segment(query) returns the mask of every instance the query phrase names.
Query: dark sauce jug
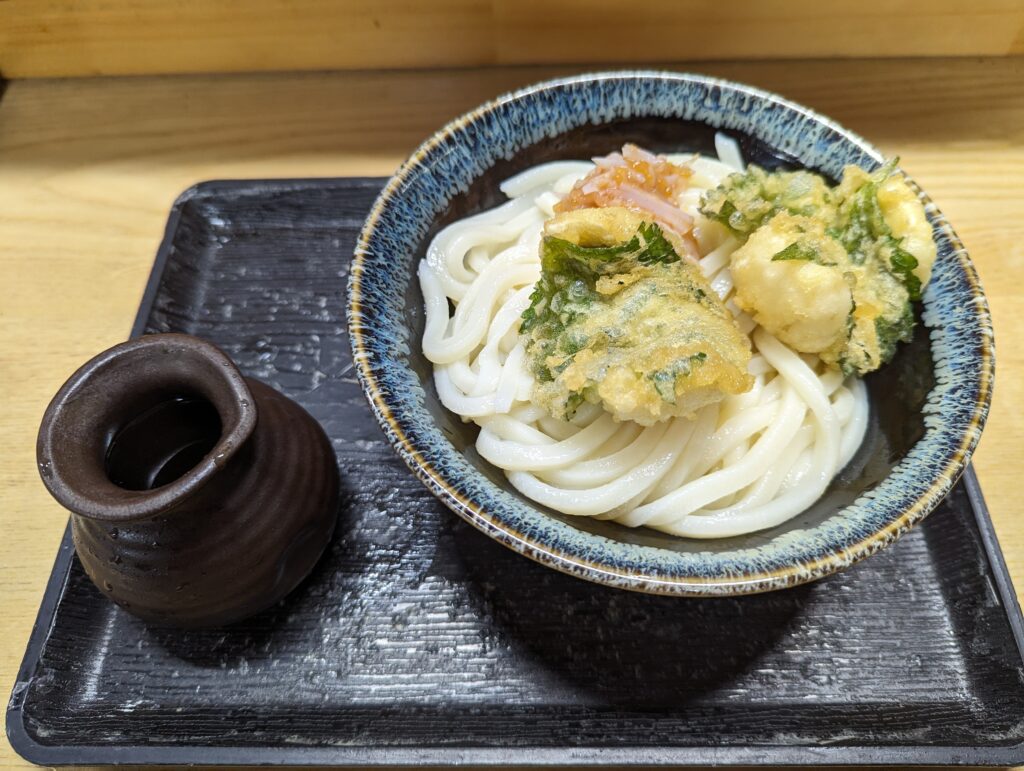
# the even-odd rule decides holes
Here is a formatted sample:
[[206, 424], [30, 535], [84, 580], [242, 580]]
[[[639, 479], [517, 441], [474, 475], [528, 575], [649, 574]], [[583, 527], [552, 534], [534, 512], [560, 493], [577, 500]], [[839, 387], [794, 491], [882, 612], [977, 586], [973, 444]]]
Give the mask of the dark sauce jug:
[[308, 574], [328, 544], [336, 521], [339, 480], [333, 449], [321, 426], [297, 404], [260, 382], [244, 378], [228, 357], [212, 344], [184, 334], [149, 335], [114, 347], [87, 362], [62, 386], [45, 413], [38, 437], [37, 460], [43, 481], [55, 499], [70, 511], [75, 549], [86, 572], [101, 591], [126, 610], [150, 622], [188, 627], [228, 625], [278, 602]]

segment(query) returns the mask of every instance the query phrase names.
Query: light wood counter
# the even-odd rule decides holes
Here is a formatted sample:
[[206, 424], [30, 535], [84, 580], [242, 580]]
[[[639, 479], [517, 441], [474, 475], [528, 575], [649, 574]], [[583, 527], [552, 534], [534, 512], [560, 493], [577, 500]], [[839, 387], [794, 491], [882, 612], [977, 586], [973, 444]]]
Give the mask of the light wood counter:
[[[66, 520], [38, 479], [34, 461], [35, 432], [49, 398], [71, 372], [93, 354], [127, 337], [173, 199], [190, 184], [210, 178], [387, 175], [423, 138], [453, 116], [505, 90], [557, 74], [583, 71], [565, 67], [418, 72], [159, 77], [12, 82], [0, 101], [0, 421], [4, 450], [0, 458], [0, 487], [4, 492], [0, 554], [0, 692], [9, 695]], [[745, 81], [779, 92], [831, 116], [901, 158], [901, 164], [928, 190], [962, 237], [978, 266], [995, 318], [998, 372], [993, 409], [975, 463], [1015, 584], [1024, 587], [1024, 520], [1018, 518], [1024, 414], [1012, 406], [1024, 401], [1024, 353], [1014, 339], [1024, 317], [1024, 58], [939, 60], [715, 63], [685, 68]], [[0, 747], [0, 764], [22, 764], [4, 741]]]

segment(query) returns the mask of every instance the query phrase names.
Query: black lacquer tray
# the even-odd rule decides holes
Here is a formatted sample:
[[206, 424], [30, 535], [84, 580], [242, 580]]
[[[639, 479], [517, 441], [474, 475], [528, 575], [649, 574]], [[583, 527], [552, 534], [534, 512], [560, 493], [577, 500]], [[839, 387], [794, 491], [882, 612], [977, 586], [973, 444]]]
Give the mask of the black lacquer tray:
[[1024, 762], [1024, 671], [1021, 615], [972, 471], [924, 524], [886, 552], [817, 584], [740, 599], [689, 600], [631, 594], [585, 583], [518, 557], [454, 517], [423, 488], [387, 445], [355, 380], [344, 322], [344, 286], [356, 235], [382, 180], [340, 180], [205, 183], [185, 193], [175, 207], [133, 332], [184, 331], [223, 346], [244, 371], [289, 393], [323, 423], [337, 450], [344, 491], [336, 540], [314, 574], [285, 602], [249, 621], [224, 630], [196, 632], [149, 628], [102, 598], [85, 577], [65, 536], [9, 707], [8, 732], [16, 751], [36, 763], [483, 764], [537, 765], [769, 763], [1010, 764]]

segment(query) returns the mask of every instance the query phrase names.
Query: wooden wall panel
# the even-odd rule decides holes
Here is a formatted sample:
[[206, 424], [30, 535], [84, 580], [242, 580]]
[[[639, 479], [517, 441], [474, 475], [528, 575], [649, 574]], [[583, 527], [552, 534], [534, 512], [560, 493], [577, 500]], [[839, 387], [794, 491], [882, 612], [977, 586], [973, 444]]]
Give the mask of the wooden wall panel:
[[650, 61], [821, 57], [992, 56], [1024, 53], [1024, 4], [1019, 0], [749, 0], [655, 0], [629, 3], [611, 0], [0, 0], [0, 74], [7, 78], [62, 76], [287, 70], [463, 67], [496, 64], [594, 63], [642, 63]]

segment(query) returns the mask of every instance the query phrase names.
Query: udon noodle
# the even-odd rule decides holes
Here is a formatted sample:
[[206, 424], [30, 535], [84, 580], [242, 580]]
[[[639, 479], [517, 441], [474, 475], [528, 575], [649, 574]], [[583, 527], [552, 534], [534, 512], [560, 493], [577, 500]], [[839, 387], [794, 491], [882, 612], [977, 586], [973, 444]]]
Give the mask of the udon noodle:
[[[860, 446], [866, 427], [869, 406], [863, 382], [826, 366], [814, 355], [797, 353], [760, 328], [730, 300], [733, 290], [728, 257], [739, 244], [720, 229], [703, 226], [698, 206], [702, 193], [736, 169], [718, 160], [693, 156], [668, 156], [672, 162], [688, 164], [694, 171], [680, 208], [695, 219], [700, 268], [753, 343], [753, 356], [749, 369], [755, 384], [749, 391], [702, 408], [693, 419], [677, 417], [647, 427], [615, 420], [597, 405], [584, 403], [568, 423], [530, 402], [534, 383], [518, 328], [540, 270], [539, 247], [542, 228], [556, 204], [594, 165], [586, 162], [553, 162], [532, 168], [506, 181], [501, 187], [509, 202], [451, 224], [436, 236], [418, 270], [427, 312], [422, 351], [434, 365], [435, 384], [443, 406], [481, 428], [475, 445], [481, 456], [504, 471], [515, 489], [533, 501], [569, 515], [611, 519], [628, 526], [645, 526], [683, 537], [716, 539], [770, 528], [791, 518], [815, 502]], [[719, 154], [734, 165], [741, 162], [737, 148], [727, 141], [718, 143]]]

